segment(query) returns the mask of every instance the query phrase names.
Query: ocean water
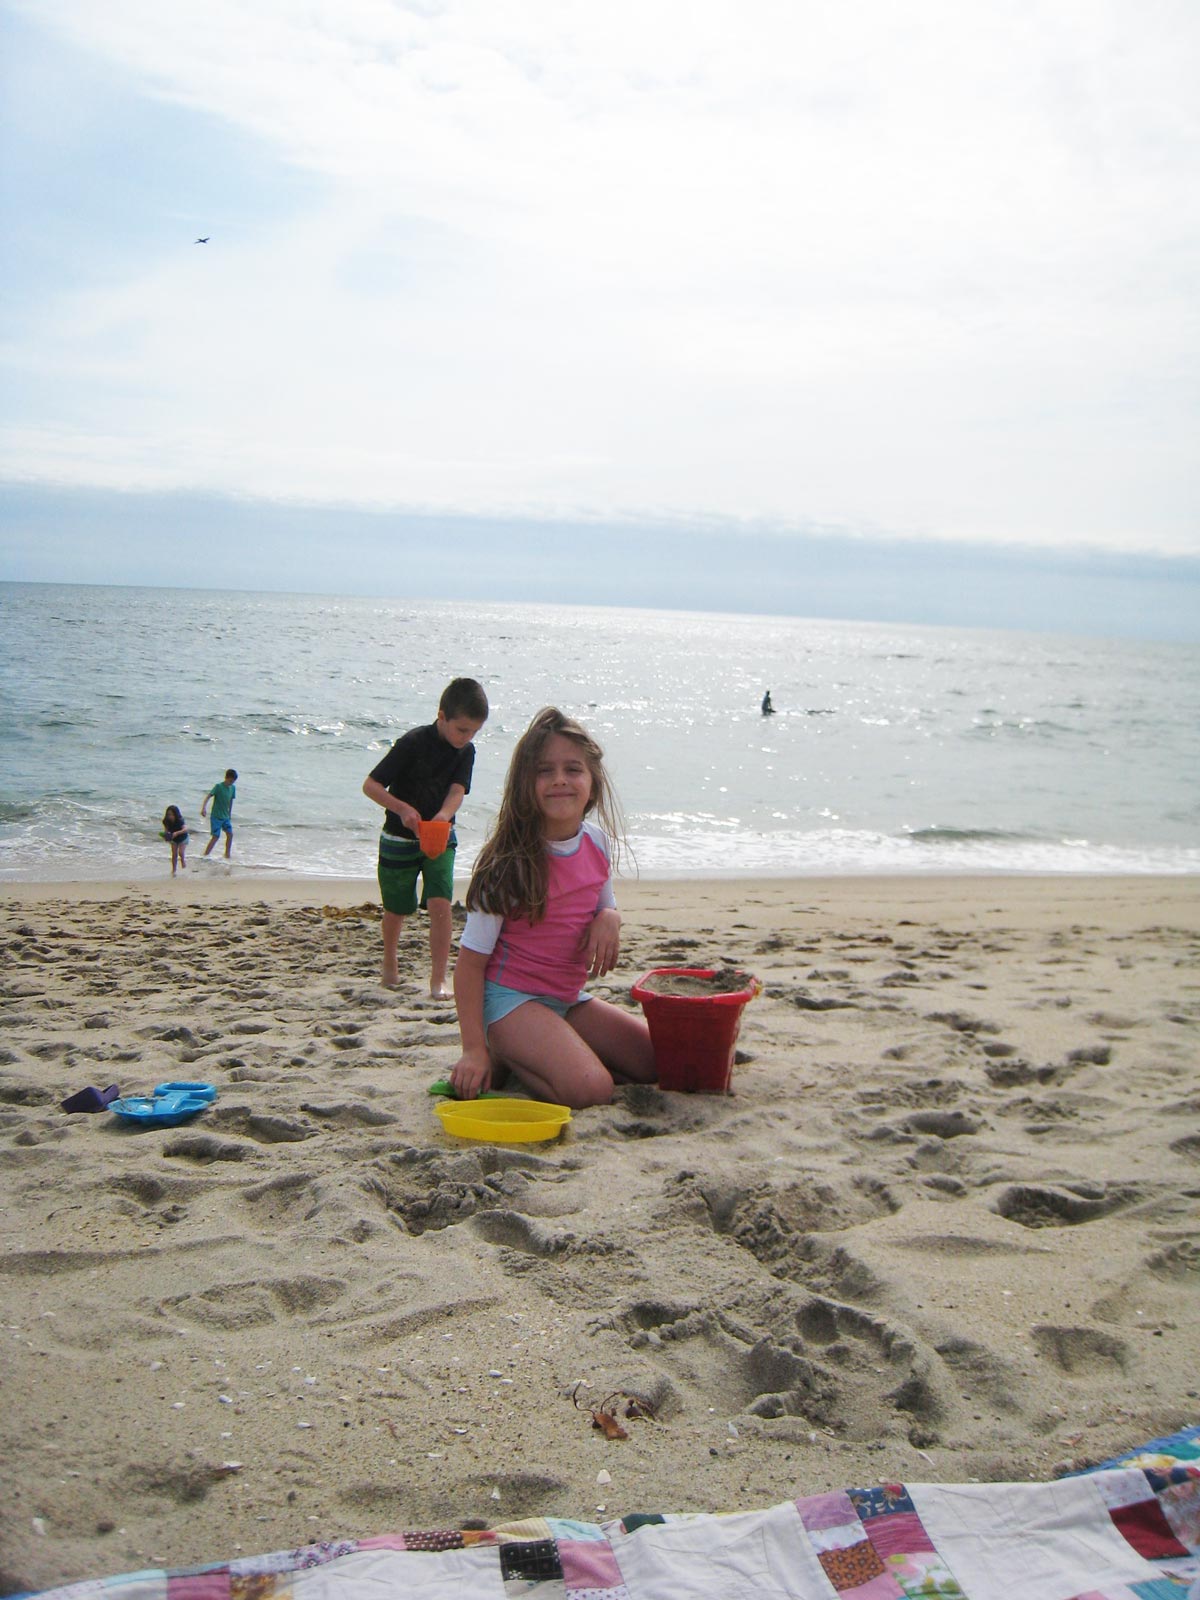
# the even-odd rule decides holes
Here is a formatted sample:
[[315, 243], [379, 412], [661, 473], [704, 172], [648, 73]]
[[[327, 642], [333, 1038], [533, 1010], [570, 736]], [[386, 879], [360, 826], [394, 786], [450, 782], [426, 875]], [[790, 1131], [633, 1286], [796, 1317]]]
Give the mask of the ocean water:
[[[188, 870], [223, 872], [199, 857], [208, 832], [198, 813], [202, 796], [230, 764], [239, 770], [234, 869], [370, 877], [381, 814], [361, 793], [362, 779], [401, 731], [433, 717], [441, 687], [456, 674], [480, 678], [493, 712], [477, 742], [476, 779], [460, 820], [459, 867], [468, 868], [493, 818], [512, 746], [535, 710], [550, 702], [579, 717], [600, 739], [622, 800], [633, 858], [642, 876], [973, 872], [1200, 873], [1200, 647], [930, 627], [542, 605], [481, 605], [208, 591], [0, 584], [0, 879], [162, 877], [170, 862], [157, 825], [167, 802], [179, 804], [193, 831]], [[778, 713], [765, 719], [758, 708], [768, 686]]]

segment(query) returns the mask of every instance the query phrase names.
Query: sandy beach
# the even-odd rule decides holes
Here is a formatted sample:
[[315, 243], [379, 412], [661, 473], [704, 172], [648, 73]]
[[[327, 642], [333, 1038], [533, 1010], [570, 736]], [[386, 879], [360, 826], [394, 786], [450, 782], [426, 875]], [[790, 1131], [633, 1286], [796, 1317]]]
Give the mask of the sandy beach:
[[[764, 992], [745, 1011], [731, 1096], [623, 1090], [611, 1107], [577, 1113], [557, 1143], [500, 1147], [445, 1136], [426, 1090], [458, 1057], [454, 1008], [427, 998], [424, 928], [406, 930], [399, 992], [381, 988], [374, 883], [240, 878], [210, 864], [172, 882], [4, 886], [0, 1131], [2, 1217], [0, 1592], [393, 1530], [511, 1522], [523, 1516], [748, 1508], [847, 1484], [1045, 1478], [1193, 1422], [1200, 1416], [1200, 891], [1195, 878], [952, 878], [623, 883], [624, 961], [596, 990], [617, 1000], [651, 966], [736, 964], [761, 978]], [[140, 1131], [107, 1114], [66, 1116], [59, 1100], [87, 1084], [143, 1095], [164, 1079], [207, 1079], [220, 1091], [213, 1107], [183, 1127]], [[615, 1392], [641, 1397], [650, 1415], [626, 1419], [627, 1439], [608, 1441], [583, 1410]]]

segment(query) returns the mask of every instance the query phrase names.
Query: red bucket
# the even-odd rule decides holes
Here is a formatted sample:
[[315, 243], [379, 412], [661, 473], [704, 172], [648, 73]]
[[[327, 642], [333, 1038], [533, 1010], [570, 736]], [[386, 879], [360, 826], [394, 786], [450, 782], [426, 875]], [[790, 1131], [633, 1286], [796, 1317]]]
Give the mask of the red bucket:
[[645, 986], [655, 977], [706, 979], [716, 977], [716, 969], [663, 968], [652, 970], [632, 986], [632, 996], [641, 1004], [648, 1025], [661, 1089], [689, 1092], [728, 1093], [743, 1008], [762, 990], [760, 980], [748, 976], [746, 986], [738, 991], [693, 995], [665, 995]]

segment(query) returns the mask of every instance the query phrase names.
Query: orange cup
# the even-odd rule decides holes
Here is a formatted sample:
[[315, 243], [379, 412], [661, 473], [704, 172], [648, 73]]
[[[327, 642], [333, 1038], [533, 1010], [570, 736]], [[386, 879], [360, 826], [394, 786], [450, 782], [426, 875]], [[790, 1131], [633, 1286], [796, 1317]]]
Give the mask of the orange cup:
[[440, 856], [448, 846], [451, 824], [446, 821], [423, 821], [419, 822], [418, 836], [422, 854], [431, 859]]

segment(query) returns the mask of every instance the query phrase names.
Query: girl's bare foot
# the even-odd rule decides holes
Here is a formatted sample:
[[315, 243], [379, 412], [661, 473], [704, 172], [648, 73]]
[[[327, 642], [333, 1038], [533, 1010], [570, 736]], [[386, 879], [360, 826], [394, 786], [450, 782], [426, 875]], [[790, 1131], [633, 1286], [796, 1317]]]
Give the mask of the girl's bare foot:
[[430, 989], [431, 997], [436, 1000], [448, 1000], [452, 998], [452, 992], [444, 982], [442, 983], [432, 983]]
[[389, 973], [386, 971], [381, 974], [381, 982], [384, 987], [390, 989], [397, 989], [400, 985], [400, 981], [398, 973]]

